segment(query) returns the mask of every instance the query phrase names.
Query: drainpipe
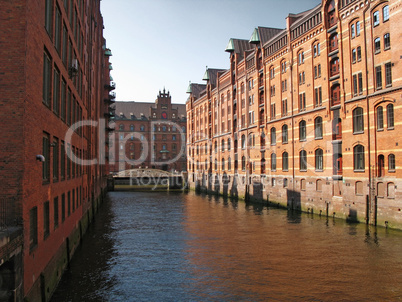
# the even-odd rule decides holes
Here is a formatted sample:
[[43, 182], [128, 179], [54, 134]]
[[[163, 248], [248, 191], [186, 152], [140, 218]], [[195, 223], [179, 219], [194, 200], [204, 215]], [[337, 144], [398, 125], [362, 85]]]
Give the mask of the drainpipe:
[[[370, 120], [369, 111], [370, 109], [369, 104], [369, 100], [368, 93], [369, 95], [368, 86], [369, 88], [368, 74], [369, 68], [368, 70], [367, 48], [367, 43], [364, 44], [365, 50], [365, 59], [366, 81], [366, 97], [367, 113], [368, 145], [368, 165], [369, 169], [368, 170], [369, 172], [368, 176], [369, 184], [369, 202], [370, 212], [372, 212], [372, 210], [373, 202], [371, 193], [374, 188], [372, 188], [372, 184], [371, 183], [372, 179], [371, 170], [371, 154], [370, 133]], [[365, 40], [367, 37], [366, 18], [366, 14], [370, 7], [369, 3], [365, 9], [364, 8], [363, 15], [364, 34]], [[372, 71], [374, 68], [374, 63], [372, 63], [373, 66]], [[371, 218], [371, 215], [368, 215], [369, 219]]]

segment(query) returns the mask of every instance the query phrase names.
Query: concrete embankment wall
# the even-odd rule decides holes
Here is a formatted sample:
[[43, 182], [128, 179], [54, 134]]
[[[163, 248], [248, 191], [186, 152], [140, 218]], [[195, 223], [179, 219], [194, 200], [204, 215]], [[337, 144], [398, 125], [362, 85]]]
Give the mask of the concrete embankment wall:
[[[258, 202], [313, 214], [343, 219], [352, 222], [366, 223], [383, 227], [402, 229], [402, 214], [399, 196], [393, 198], [370, 196], [368, 188], [363, 194], [357, 195], [349, 189], [351, 180], [341, 181], [330, 179], [319, 180], [298, 177], [286, 179], [250, 174], [251, 175], [227, 174], [221, 175], [201, 173], [189, 174], [188, 181], [189, 188], [193, 190], [241, 199], [248, 201]], [[317, 191], [317, 181], [321, 182]], [[364, 184], [366, 188], [369, 184]]]

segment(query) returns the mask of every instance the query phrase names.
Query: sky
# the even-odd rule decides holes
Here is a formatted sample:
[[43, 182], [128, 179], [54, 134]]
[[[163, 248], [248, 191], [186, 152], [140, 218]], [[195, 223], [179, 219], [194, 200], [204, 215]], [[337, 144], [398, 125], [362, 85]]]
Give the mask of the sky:
[[225, 50], [230, 38], [245, 39], [249, 40], [255, 28], [259, 26], [284, 29], [286, 25], [286, 18], [289, 13], [299, 13], [312, 8], [321, 3], [322, 0], [177, 0], [101, 0], [101, 10], [104, 20], [104, 36], [106, 40], [106, 46], [111, 49], [113, 57], [109, 57], [113, 67], [111, 74], [116, 85], [116, 101], [154, 102], [158, 95], [164, 88], [171, 93], [173, 103], [185, 103], [188, 97], [186, 91], [190, 82], [205, 84], [202, 78], [207, 67], [212, 68], [229, 69], [229, 54]]

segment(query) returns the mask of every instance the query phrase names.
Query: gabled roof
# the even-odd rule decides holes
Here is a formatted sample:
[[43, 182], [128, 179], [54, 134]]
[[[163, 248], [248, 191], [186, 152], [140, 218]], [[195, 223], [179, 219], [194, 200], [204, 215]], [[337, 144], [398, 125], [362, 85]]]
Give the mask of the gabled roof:
[[249, 43], [249, 40], [237, 39], [231, 38], [227, 47], [225, 50], [225, 51], [229, 52], [233, 52], [238, 54], [242, 54], [243, 52], [247, 50], [254, 49], [254, 47], [253, 45]]
[[298, 26], [300, 23], [304, 22], [304, 17], [306, 17], [312, 13], [317, 10], [320, 10], [321, 6], [321, 4], [319, 4], [313, 8], [297, 14], [290, 14], [287, 16], [293, 19], [293, 21], [290, 27]]
[[197, 99], [198, 99], [203, 91], [206, 90], [206, 84], [204, 84], [190, 83], [191, 87], [191, 92], [194, 98]]
[[263, 27], [258, 27], [259, 37], [260, 37], [261, 45], [263, 45], [269, 40], [281, 32], [282, 32], [286, 29], [273, 28]]
[[211, 83], [212, 89], [216, 86], [218, 75], [219, 73], [223, 73], [227, 71], [227, 69], [216, 69], [208, 68], [205, 73], [204, 76], [203, 80], [207, 80], [205, 78], [207, 75], [210, 85]]

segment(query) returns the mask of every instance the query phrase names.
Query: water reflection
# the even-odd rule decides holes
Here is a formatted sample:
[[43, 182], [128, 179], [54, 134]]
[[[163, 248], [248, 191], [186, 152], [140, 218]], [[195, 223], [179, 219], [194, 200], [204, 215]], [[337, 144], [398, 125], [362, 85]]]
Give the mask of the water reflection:
[[401, 232], [373, 228], [359, 224], [351, 224], [331, 218], [307, 215], [292, 211], [266, 207], [259, 204], [248, 204], [214, 196], [206, 196], [191, 194], [133, 193], [113, 192], [98, 217], [92, 232], [85, 238], [82, 249], [72, 263], [72, 268], [53, 301], [262, 301], [397, 301], [402, 295], [399, 278], [402, 270], [402, 247]]

